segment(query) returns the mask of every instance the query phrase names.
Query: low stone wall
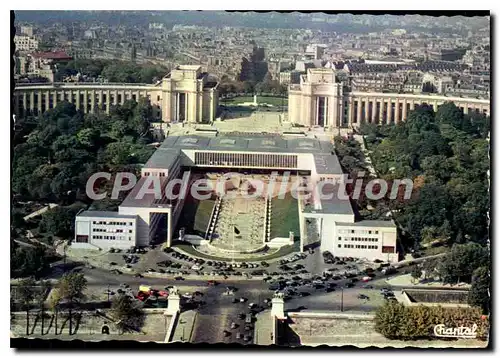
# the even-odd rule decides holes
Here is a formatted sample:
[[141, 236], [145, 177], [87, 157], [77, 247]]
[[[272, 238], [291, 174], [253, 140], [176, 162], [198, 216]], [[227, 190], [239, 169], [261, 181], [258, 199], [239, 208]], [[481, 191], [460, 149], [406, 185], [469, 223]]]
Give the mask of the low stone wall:
[[219, 251], [223, 253], [226, 253], [230, 254], [234, 253], [241, 254], [250, 254], [259, 252], [265, 249], [266, 249], [267, 245], [265, 244], [253, 249], [243, 250], [235, 250], [225, 249], [218, 247], [215, 246], [207, 242], [207, 246], [211, 248], [212, 250]]
[[179, 313], [180, 312], [175, 312], [172, 316], [170, 322], [170, 324], [165, 337], [165, 343], [168, 343], [172, 342], [176, 326], [178, 321]]

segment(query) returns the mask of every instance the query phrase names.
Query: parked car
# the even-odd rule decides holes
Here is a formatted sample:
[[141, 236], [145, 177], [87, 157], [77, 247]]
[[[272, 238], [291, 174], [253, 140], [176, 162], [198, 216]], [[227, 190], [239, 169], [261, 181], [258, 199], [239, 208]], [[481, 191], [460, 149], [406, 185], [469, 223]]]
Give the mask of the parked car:
[[182, 276], [177, 276], [173, 279], [180, 281], [185, 280]]

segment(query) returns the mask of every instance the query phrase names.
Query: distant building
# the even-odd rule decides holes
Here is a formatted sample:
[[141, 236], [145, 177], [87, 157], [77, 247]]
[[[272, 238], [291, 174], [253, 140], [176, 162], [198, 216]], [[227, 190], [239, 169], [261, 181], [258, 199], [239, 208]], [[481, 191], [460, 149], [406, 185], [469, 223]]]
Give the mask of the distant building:
[[441, 104], [451, 101], [465, 113], [477, 112], [487, 114], [491, 113], [489, 100], [466, 97], [452, 97], [442, 95], [424, 94], [390, 93], [370, 91], [350, 91], [336, 78], [334, 69], [322, 68], [308, 69], [307, 75], [301, 75], [299, 84], [293, 84], [289, 85], [288, 117], [290, 122], [306, 126], [316, 126], [332, 128], [357, 127], [362, 123], [390, 124], [405, 121], [410, 111], [414, 109], [416, 105], [427, 104], [436, 111]]
[[15, 35], [14, 37], [14, 41], [16, 48], [16, 50], [21, 51], [32, 51], [37, 50], [39, 46], [39, 41], [34, 38], [30, 36], [22, 35]]
[[315, 66], [313, 62], [311, 61], [296, 61], [295, 68], [296, 71], [303, 72], [303, 73], [307, 71], [310, 68], [315, 68]]
[[89, 39], [97, 39], [97, 34], [95, 30], [86, 30], [84, 33], [84, 38]]
[[428, 54], [430, 60], [439, 61], [457, 61], [461, 59], [467, 51], [464, 49], [439, 49], [434, 51], [429, 51]]
[[[218, 82], [213, 79], [206, 73], [201, 71], [201, 66], [182, 65], [175, 68], [160, 81], [155, 84], [121, 84], [95, 83], [69, 83], [16, 85], [16, 106], [15, 112], [20, 116], [33, 114], [37, 115], [55, 107], [57, 103], [64, 100], [74, 104], [76, 108], [86, 113], [94, 113], [95, 110], [99, 109], [109, 113], [112, 105], [122, 104], [127, 100], [138, 101], [140, 97], [148, 97], [153, 107], [153, 117], [164, 122], [176, 122], [207, 123], [215, 119], [218, 106]], [[53, 71], [53, 66], [41, 60], [53, 55], [41, 53], [33, 55], [34, 66], [40, 66], [34, 73], [42, 74], [42, 71]], [[66, 58], [67, 55], [60, 54], [55, 58]]]
[[280, 72], [279, 76], [279, 80], [280, 84], [297, 84], [300, 82], [300, 78], [301, 72], [297, 71], [283, 71], [285, 72]]
[[21, 26], [20, 29], [21, 34], [24, 35], [31, 37], [33, 37], [33, 27], [31, 26]]
[[306, 59], [313, 60], [318, 60], [322, 59], [324, 52], [325, 47], [324, 45], [314, 44], [315, 45], [310, 45], [306, 47], [306, 48], [304, 56]]

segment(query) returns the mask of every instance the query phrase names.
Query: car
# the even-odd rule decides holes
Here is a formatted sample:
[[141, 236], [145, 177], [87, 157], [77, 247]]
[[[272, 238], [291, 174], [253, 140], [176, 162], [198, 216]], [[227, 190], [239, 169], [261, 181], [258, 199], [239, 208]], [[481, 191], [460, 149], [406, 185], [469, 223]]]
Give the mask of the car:
[[248, 342], [253, 338], [249, 335], [245, 335], [243, 339], [244, 339], [245, 342]]
[[139, 278], [143, 278], [143, 275], [139, 273], [136, 273], [134, 276], [134, 277]]
[[233, 298], [231, 302], [233, 303], [237, 303], [240, 302], [239, 299], [235, 298]]
[[369, 297], [368, 296], [363, 294], [359, 294], [357, 297], [358, 299], [369, 300]]
[[232, 333], [226, 330], [225, 331], [224, 329], [223, 334], [225, 337], [229, 337], [231, 334]]
[[244, 313], [239, 313], [238, 316], [239, 319], [244, 320], [246, 318], [246, 314]]
[[355, 286], [353, 283], [349, 282], [347, 283], [346, 283], [344, 287], [347, 288], [351, 288]]
[[181, 276], [176, 276], [174, 279], [178, 281], [181, 281], [186, 280]]
[[150, 268], [146, 271], [149, 273], [153, 273], [157, 271], [156, 270], [152, 268]]
[[239, 302], [243, 303], [247, 301], [247, 298], [243, 297], [241, 297], [240, 299], [239, 297]]
[[236, 337], [237, 339], [241, 339], [243, 336], [239, 331], [237, 334], [236, 332]]
[[373, 286], [371, 285], [363, 285], [362, 288], [367, 289], [373, 289]]
[[269, 267], [269, 264], [267, 262], [263, 261], [261, 262], [261, 266], [265, 267]]
[[234, 322], [232, 322], [230, 328], [232, 329], [236, 329], [237, 328], [237, 324]]
[[207, 282], [208, 286], [215, 286], [219, 283], [217, 281], [213, 280], [208, 280]]

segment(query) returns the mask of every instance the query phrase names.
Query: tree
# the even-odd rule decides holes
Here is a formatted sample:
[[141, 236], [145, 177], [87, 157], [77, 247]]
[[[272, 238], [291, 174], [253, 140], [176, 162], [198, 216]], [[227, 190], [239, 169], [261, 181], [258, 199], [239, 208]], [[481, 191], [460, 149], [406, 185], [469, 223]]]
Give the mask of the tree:
[[67, 238], [71, 237], [74, 227], [74, 218], [76, 213], [72, 210], [68, 208], [56, 207], [45, 212], [41, 217], [40, 226], [40, 230], [51, 235], [60, 237]]
[[418, 265], [414, 265], [411, 272], [411, 278], [412, 276], [413, 280], [418, 280], [422, 275], [422, 270], [420, 266]]
[[382, 334], [387, 338], [392, 339], [412, 340], [421, 339], [428, 339], [435, 334], [432, 332], [437, 324], [443, 324], [448, 327], [460, 327], [458, 326], [470, 327], [475, 324], [478, 326], [477, 333], [478, 338], [483, 339], [488, 337], [489, 323], [486, 317], [482, 316], [479, 308], [445, 308], [438, 306], [426, 307], [421, 305], [407, 307], [400, 303], [388, 302], [377, 309], [375, 316], [375, 327], [376, 331]]
[[469, 303], [474, 306], [480, 307], [484, 313], [489, 313], [490, 293], [490, 277], [489, 270], [487, 266], [483, 266], [478, 268], [473, 272], [471, 288], [469, 292]]
[[33, 247], [29, 246], [15, 246], [11, 254], [11, 274], [13, 278], [32, 276], [36, 278], [40, 277], [44, 273], [45, 273], [49, 266], [49, 258], [45, 248], [39, 244]]
[[58, 332], [58, 316], [59, 306], [62, 300], [62, 298], [60, 290], [56, 287], [51, 292], [49, 299], [49, 307], [52, 311], [54, 315], [55, 319], [54, 329], [57, 336]]
[[450, 251], [441, 262], [439, 269], [440, 275], [445, 283], [471, 282], [473, 272], [479, 267], [488, 265], [489, 259], [489, 252], [487, 248], [475, 243], [469, 243], [465, 244], [457, 244], [453, 245]]
[[122, 332], [127, 331], [133, 330], [138, 331], [141, 329], [144, 322], [144, 313], [140, 307], [136, 303], [132, 301], [131, 297], [127, 295], [120, 294], [114, 297], [111, 305], [111, 309], [110, 313], [112, 318], [116, 321], [117, 326], [121, 329]]
[[29, 315], [32, 302], [35, 296], [34, 286], [35, 282], [33, 278], [22, 279], [17, 287], [18, 288], [18, 292], [22, 305], [26, 312], [26, 335], [30, 335], [29, 330], [30, 326], [29, 321]]
[[376, 311], [375, 318], [375, 330], [386, 337], [392, 339], [398, 338], [400, 330], [403, 325], [406, 318], [406, 308], [402, 304], [391, 301], [388, 301]]
[[46, 295], [50, 288], [51, 287], [49, 282], [47, 281], [42, 281], [40, 284], [40, 290], [36, 293], [35, 297], [39, 308], [40, 308], [41, 326], [41, 334], [44, 335], [45, 310], [45, 305]]
[[62, 300], [65, 300], [68, 308], [69, 314], [69, 330], [70, 336], [72, 333], [72, 310], [76, 307], [82, 302], [85, 297], [84, 292], [87, 286], [87, 281], [82, 273], [68, 273], [62, 276], [58, 283], [57, 282], [56, 288]]
[[433, 277], [434, 274], [438, 263], [436, 259], [426, 259], [423, 263], [424, 278], [427, 279]]

